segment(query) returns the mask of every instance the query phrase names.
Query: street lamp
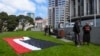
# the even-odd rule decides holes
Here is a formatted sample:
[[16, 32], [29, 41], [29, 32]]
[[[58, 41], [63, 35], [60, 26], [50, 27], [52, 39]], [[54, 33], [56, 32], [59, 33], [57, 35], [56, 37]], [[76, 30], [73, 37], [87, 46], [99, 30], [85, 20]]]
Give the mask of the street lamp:
[[96, 0], [94, 0], [94, 27], [96, 27]]
[[79, 18], [80, 22], [80, 27], [81, 25], [81, 21], [82, 17], [81, 19], [82, 13], [82, 0], [80, 0], [80, 20]]
[[70, 16], [68, 18], [70, 17], [70, 21], [69, 19], [70, 22], [70, 26], [71, 24], [71, 0], [70, 1]]

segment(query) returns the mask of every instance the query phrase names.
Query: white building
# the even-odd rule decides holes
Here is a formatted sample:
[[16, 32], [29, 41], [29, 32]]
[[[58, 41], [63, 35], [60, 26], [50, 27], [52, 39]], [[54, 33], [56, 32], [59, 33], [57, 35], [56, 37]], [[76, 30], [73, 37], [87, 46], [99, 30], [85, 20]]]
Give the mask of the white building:
[[57, 28], [58, 28], [59, 23], [62, 23], [64, 27], [66, 25], [64, 24], [68, 21], [67, 20], [69, 13], [69, 1], [67, 0], [49, 0], [49, 4], [48, 13], [49, 24], [54, 27]]
[[34, 13], [27, 13], [27, 17], [28, 16], [34, 19], [35, 15], [34, 17]]
[[44, 28], [47, 24], [48, 26], [48, 19], [43, 19], [41, 20], [35, 20], [34, 23], [35, 21], [35, 26], [33, 30], [34, 32], [34, 30], [39, 31], [45, 30], [44, 29]]

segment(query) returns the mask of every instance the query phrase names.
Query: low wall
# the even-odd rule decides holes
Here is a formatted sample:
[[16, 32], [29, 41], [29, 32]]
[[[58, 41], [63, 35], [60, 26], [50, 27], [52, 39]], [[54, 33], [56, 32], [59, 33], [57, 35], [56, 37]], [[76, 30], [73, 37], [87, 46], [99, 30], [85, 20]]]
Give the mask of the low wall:
[[91, 42], [96, 44], [100, 44], [100, 27], [94, 27], [96, 28], [92, 28], [91, 35]]
[[[100, 44], [100, 27], [92, 27], [91, 36], [91, 43], [98, 44]], [[66, 28], [64, 29], [65, 37], [68, 39], [72, 39], [74, 34], [72, 30], [72, 28]], [[81, 40], [83, 36], [83, 32], [81, 27], [81, 33], [80, 31], [81, 38]]]

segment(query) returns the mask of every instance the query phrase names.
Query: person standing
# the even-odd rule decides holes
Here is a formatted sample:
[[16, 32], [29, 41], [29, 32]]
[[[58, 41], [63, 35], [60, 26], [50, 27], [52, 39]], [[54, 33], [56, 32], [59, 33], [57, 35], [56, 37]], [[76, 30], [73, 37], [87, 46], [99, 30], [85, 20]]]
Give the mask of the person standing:
[[50, 37], [51, 33], [51, 26], [49, 24], [48, 30], [48, 34]]
[[91, 27], [89, 24], [89, 22], [87, 22], [85, 26], [83, 28], [83, 43], [84, 45], [86, 41], [87, 45], [89, 45], [90, 41], [90, 37]]
[[46, 25], [44, 29], [44, 32], [46, 36], [48, 32], [48, 26]]
[[73, 30], [74, 34], [74, 38], [75, 46], [79, 47], [81, 45], [80, 34], [80, 29], [79, 20], [77, 20], [74, 25]]

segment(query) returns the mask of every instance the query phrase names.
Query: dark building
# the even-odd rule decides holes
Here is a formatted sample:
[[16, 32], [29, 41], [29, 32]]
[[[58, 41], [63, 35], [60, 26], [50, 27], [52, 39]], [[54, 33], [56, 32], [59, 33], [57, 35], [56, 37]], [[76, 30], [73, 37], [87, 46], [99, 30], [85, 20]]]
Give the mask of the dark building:
[[81, 20], [81, 24], [84, 25], [85, 22], [88, 21], [92, 24], [91, 25], [99, 27], [97, 26], [100, 26], [100, 0], [69, 0], [70, 2], [70, 17], [71, 21], [75, 21], [77, 19]]

